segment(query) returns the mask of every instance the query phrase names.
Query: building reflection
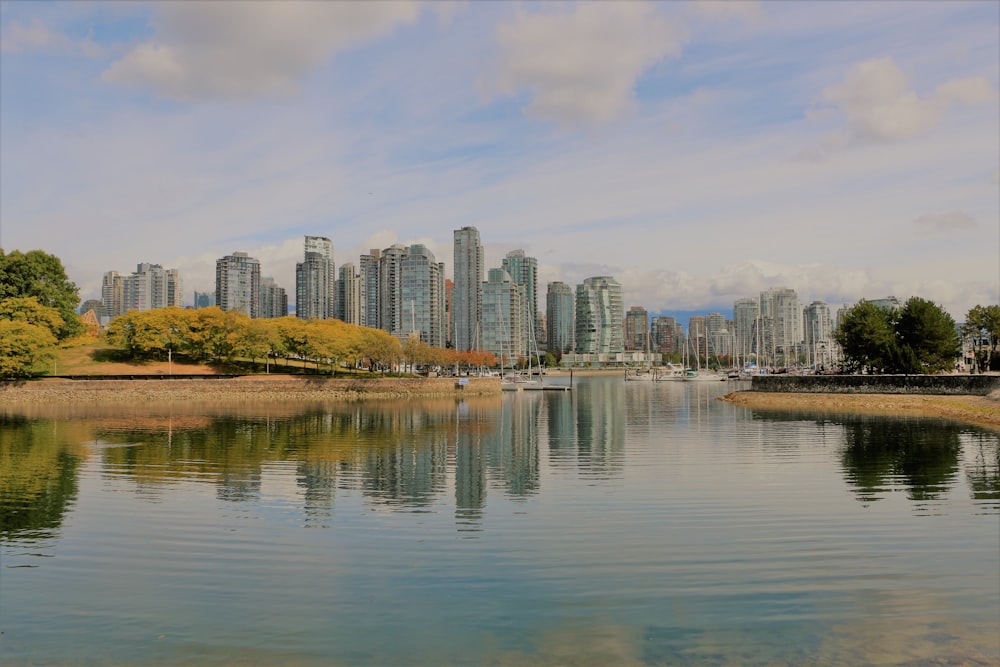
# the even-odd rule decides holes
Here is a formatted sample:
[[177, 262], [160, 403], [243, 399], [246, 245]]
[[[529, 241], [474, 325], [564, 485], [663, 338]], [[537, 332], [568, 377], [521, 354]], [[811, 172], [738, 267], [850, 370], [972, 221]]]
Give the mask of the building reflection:
[[578, 390], [574, 391], [574, 410], [576, 417], [576, 435], [578, 466], [584, 474], [601, 478], [613, 478], [622, 474], [624, 464], [625, 422], [625, 401], [621, 383], [604, 382], [580, 383]]

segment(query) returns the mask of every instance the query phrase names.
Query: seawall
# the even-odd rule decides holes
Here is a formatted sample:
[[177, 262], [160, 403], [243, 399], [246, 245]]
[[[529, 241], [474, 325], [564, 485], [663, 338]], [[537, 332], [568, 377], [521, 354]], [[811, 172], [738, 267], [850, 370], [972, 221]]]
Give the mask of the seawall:
[[133, 402], [175, 400], [360, 400], [367, 399], [500, 394], [500, 378], [467, 378], [467, 384], [461, 386], [454, 378], [359, 378], [337, 379], [295, 376], [270, 375], [229, 378], [206, 376], [202, 379], [143, 379], [127, 380], [53, 379], [0, 383], [0, 403], [92, 401], [97, 402]]
[[962, 395], [985, 396], [1000, 389], [1000, 376], [996, 375], [846, 375], [812, 376], [773, 375], [752, 377], [750, 391], [760, 392], [807, 393], [952, 395]]

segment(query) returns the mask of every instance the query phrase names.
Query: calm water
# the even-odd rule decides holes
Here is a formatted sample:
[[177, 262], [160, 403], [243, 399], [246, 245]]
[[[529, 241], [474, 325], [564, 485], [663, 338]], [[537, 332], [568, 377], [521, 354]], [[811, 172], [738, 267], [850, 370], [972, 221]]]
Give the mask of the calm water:
[[3, 665], [473, 665], [1000, 664], [1000, 446], [996, 433], [943, 421], [757, 412], [713, 400], [731, 384], [626, 384], [617, 378], [580, 381], [571, 393], [544, 392], [465, 401], [439, 400], [344, 405], [257, 404], [0, 407], [0, 659]]

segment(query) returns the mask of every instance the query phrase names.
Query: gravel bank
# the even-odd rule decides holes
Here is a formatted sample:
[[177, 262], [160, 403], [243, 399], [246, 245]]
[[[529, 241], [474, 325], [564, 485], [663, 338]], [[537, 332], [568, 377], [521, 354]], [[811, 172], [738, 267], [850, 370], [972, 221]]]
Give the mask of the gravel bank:
[[271, 375], [229, 379], [167, 380], [46, 380], [0, 384], [0, 404], [29, 403], [111, 402], [137, 403], [155, 401], [274, 400], [346, 400], [500, 394], [499, 378], [470, 378], [467, 386], [460, 389], [454, 379], [398, 378], [332, 379]]
[[747, 407], [766, 410], [825, 412], [836, 413], [852, 412], [857, 413], [927, 416], [958, 420], [1000, 430], [1000, 392], [994, 392], [987, 396], [959, 396], [892, 394], [866, 394], [768, 393], [748, 391], [741, 391], [724, 395], [720, 400]]

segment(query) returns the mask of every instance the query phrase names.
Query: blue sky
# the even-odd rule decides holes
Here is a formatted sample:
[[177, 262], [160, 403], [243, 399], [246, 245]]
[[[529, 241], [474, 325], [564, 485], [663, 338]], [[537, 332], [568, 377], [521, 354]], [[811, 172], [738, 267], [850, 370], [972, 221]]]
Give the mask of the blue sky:
[[338, 265], [396, 242], [425, 242], [451, 272], [453, 229], [478, 226], [490, 266], [515, 247], [538, 257], [542, 281], [580, 282], [591, 275], [614, 275], [624, 286], [626, 303], [654, 311], [731, 310], [733, 300], [770, 287], [795, 287], [804, 303], [915, 295], [934, 300], [959, 318], [974, 304], [1000, 302], [1000, 2], [816, 2], [518, 3], [16, 2], [0, 1], [0, 245], [8, 250], [40, 248], [60, 256], [84, 298], [98, 296], [102, 273], [151, 262], [182, 270], [187, 294], [214, 289], [214, 260], [233, 251], [247, 251], [294, 297], [294, 264], [301, 259], [303, 234], [330, 236]]

